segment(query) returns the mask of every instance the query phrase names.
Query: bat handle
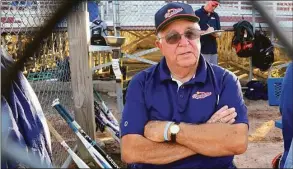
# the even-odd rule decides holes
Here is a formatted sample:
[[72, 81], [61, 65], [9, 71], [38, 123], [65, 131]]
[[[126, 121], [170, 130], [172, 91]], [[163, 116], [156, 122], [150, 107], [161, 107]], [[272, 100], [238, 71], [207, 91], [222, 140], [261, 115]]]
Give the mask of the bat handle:
[[69, 112], [65, 107], [60, 104], [57, 106], [61, 106], [60, 107], [65, 115], [66, 115], [68, 119], [72, 122], [74, 121], [73, 117], [71, 116]]
[[94, 89], [94, 93], [101, 102], [102, 100], [102, 99], [98, 92], [97, 93]]
[[52, 107], [54, 107], [57, 111], [68, 124], [72, 129], [74, 132], [78, 131], [78, 128], [76, 127], [72, 124], [73, 120], [72, 118], [62, 106], [63, 105], [60, 105], [59, 99], [55, 99], [53, 102]]
[[68, 112], [60, 103], [58, 98], [54, 100], [52, 106], [53, 107], [57, 110], [60, 115], [68, 122], [73, 122], [74, 120]]

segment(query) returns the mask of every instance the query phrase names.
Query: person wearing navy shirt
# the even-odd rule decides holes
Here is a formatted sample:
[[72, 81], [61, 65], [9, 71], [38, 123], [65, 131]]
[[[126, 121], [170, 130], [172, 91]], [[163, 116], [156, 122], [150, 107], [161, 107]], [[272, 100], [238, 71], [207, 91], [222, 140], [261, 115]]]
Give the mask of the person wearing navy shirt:
[[[219, 0], [210, 0], [206, 2], [206, 5], [195, 11], [195, 15], [197, 15], [200, 19], [199, 24], [201, 28], [201, 30], [209, 30], [207, 31], [220, 30], [221, 28], [219, 15], [214, 11], [218, 6], [220, 2]], [[217, 43], [216, 38], [217, 38], [221, 35], [220, 31], [219, 33], [215, 33], [207, 35], [202, 36], [201, 39], [201, 52], [207, 61], [213, 64], [218, 64]]]
[[[281, 159], [280, 164], [280, 168], [292, 168], [293, 164], [292, 163], [292, 158], [293, 154], [292, 149], [293, 127], [293, 107], [292, 103], [293, 97], [293, 92], [292, 87], [293, 83], [292, 78], [293, 74], [292, 69], [293, 69], [292, 62], [288, 65], [286, 72], [284, 79], [283, 78], [282, 88], [280, 100], [280, 106], [279, 104], [281, 115], [282, 113], [282, 131], [284, 142], [284, 152]], [[291, 152], [289, 151], [291, 148]]]
[[131, 168], [235, 168], [233, 161], [233, 155], [243, 153], [247, 150], [248, 136], [248, 127], [247, 108], [244, 103], [239, 82], [236, 76], [229, 71], [215, 65], [209, 64], [200, 53], [200, 28], [198, 24], [199, 18], [195, 15], [191, 5], [179, 2], [166, 3], [155, 15], [155, 24], [157, 37], [156, 44], [164, 56], [158, 64], [140, 72], [133, 77], [129, 84], [120, 125], [121, 135], [121, 159]]
[[[14, 80], [10, 82], [9, 87], [5, 91], [1, 93], [1, 117], [2, 115], [1, 124], [1, 138], [2, 146], [6, 148], [11, 143], [23, 148], [22, 152], [29, 153], [29, 152], [33, 153], [33, 157], [28, 157], [33, 161], [38, 161], [38, 163], [48, 167], [52, 167], [52, 156], [51, 139], [45, 116], [36, 94], [28, 81], [21, 71], [18, 71], [17, 75]], [[22, 168], [27, 168], [32, 167], [23, 163], [4, 153], [1, 153], [1, 169]], [[2, 77], [7, 77], [5, 75], [14, 62], [12, 58], [5, 49], [1, 45], [0, 49], [1, 57], [1, 71]], [[4, 150], [1, 152], [10, 151], [8, 150]], [[12, 152], [17, 155], [18, 152]], [[10, 80], [9, 78], [4, 80]]]

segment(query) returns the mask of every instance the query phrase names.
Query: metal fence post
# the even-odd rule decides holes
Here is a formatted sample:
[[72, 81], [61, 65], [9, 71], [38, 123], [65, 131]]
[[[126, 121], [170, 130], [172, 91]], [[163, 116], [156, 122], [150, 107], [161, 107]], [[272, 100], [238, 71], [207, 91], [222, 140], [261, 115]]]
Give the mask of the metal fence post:
[[[253, 78], [253, 70], [252, 61], [252, 57], [249, 58], [250, 63], [249, 74], [249, 80], [250, 82]], [[252, 21], [253, 29], [253, 33], [255, 33], [255, 10], [253, 6], [252, 7]]]

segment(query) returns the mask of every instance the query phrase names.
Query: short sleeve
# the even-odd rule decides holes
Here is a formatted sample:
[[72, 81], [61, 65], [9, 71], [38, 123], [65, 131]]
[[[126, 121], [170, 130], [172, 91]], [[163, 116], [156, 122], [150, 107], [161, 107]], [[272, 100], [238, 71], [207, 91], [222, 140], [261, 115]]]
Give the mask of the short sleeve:
[[199, 17], [200, 17], [200, 9], [196, 10], [195, 11], [195, 15]]
[[226, 72], [224, 75], [222, 86], [222, 91], [220, 95], [220, 98], [218, 108], [219, 109], [224, 106], [226, 105], [230, 108], [234, 107], [237, 113], [234, 124], [235, 123], [244, 123], [248, 125], [248, 121], [247, 108], [244, 101], [240, 83], [238, 78], [233, 74], [230, 72]]
[[144, 83], [145, 85], [143, 72], [142, 72], [133, 77], [129, 84], [127, 89], [125, 105], [123, 110], [122, 115], [120, 126], [121, 134], [121, 139], [124, 135], [131, 134], [135, 134], [144, 135], [144, 127], [148, 120], [147, 109], [145, 104], [144, 93]]
[[220, 19], [219, 15], [217, 13], [216, 17], [217, 21], [217, 30], [221, 30]]

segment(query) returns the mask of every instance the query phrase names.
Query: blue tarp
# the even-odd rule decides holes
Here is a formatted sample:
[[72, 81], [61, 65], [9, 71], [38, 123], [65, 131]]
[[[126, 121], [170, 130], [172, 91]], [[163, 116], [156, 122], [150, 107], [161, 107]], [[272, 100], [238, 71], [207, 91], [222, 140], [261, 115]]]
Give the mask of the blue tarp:
[[[8, 94], [4, 96], [1, 93], [1, 110], [2, 118], [5, 114], [5, 121], [1, 121], [2, 127], [1, 125], [2, 139], [1, 144], [5, 146], [6, 142], [8, 138], [14, 141], [20, 146], [24, 148], [27, 152], [31, 151], [35, 156], [34, 160], [40, 160], [43, 165], [52, 166], [52, 161], [51, 140], [49, 130], [40, 104], [35, 93], [27, 80], [23, 74], [19, 72], [16, 79], [12, 82]], [[1, 168], [16, 168], [24, 165], [19, 163], [12, 159], [6, 159], [6, 155], [2, 154], [1, 155], [2, 160], [1, 164]], [[11, 65], [13, 61], [5, 53], [1, 51], [1, 73], [2, 75], [6, 73], [6, 69]]]

